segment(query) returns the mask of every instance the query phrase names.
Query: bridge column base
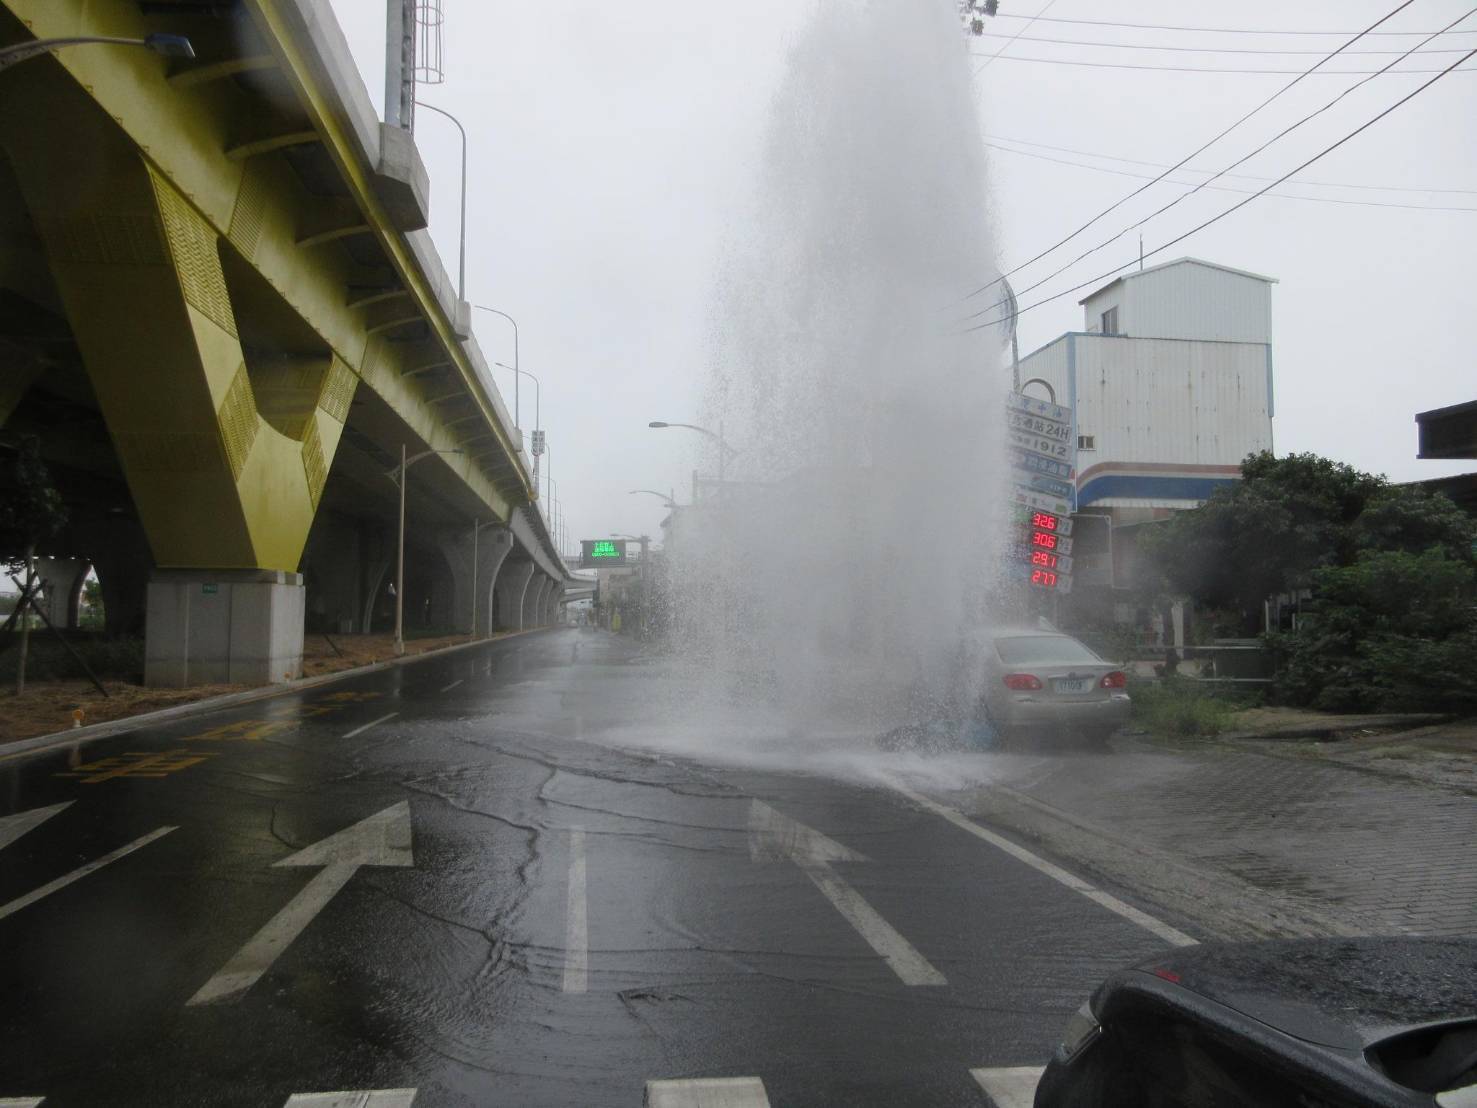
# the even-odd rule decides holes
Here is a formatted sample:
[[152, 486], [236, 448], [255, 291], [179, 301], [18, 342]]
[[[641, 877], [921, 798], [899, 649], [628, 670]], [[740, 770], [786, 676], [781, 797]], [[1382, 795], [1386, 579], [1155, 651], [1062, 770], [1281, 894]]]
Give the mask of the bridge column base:
[[301, 675], [304, 634], [305, 594], [302, 575], [277, 571], [245, 570], [158, 570], [148, 584], [145, 656], [145, 685], [152, 687], [181, 687], [221, 683], [261, 685], [283, 682]]

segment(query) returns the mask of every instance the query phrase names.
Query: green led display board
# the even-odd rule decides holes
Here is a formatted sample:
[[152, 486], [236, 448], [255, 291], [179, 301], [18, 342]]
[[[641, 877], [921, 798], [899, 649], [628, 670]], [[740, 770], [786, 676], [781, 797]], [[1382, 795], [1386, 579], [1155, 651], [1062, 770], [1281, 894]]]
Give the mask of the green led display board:
[[625, 540], [606, 539], [604, 540], [582, 540], [581, 568], [604, 568], [627, 565], [627, 544]]

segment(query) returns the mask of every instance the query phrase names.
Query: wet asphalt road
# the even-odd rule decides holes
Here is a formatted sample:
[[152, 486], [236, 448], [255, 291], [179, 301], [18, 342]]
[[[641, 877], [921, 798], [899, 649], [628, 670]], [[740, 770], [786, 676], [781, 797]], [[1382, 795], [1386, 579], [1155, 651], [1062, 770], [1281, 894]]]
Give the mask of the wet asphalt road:
[[415, 1088], [414, 1105], [640, 1106], [648, 1079], [757, 1076], [773, 1106], [989, 1105], [970, 1069], [1044, 1063], [1069, 1015], [1109, 970], [1168, 948], [1166, 941], [886, 787], [641, 753], [609, 745], [608, 731], [638, 737], [655, 679], [630, 644], [601, 633], [569, 629], [516, 636], [457, 654], [0, 765], [0, 1097], [45, 1097], [44, 1105], [208, 1105], [277, 1108], [299, 1093]]

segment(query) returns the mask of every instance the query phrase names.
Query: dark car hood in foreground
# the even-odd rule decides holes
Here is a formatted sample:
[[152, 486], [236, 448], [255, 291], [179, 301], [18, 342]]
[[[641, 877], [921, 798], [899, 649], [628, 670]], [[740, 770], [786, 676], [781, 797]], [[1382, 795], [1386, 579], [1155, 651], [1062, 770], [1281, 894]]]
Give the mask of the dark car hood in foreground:
[[1288, 940], [1185, 948], [1141, 964], [1133, 972], [1159, 976], [1304, 1041], [1345, 1050], [1358, 1050], [1396, 1031], [1438, 1021], [1477, 1017], [1477, 938], [1379, 938]]

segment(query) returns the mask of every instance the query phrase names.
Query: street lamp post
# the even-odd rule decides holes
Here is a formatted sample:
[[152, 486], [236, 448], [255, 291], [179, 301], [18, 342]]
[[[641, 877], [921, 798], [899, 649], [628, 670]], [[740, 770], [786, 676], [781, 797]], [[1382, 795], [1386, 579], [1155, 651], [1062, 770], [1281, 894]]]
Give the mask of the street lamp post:
[[720, 484], [724, 481], [725, 462], [726, 456], [731, 453], [737, 455], [739, 451], [727, 445], [723, 432], [723, 423], [720, 419], [717, 432], [708, 429], [697, 425], [662, 421], [650, 421], [648, 426], [654, 429], [683, 428], [693, 430], [717, 441], [719, 450], [718, 471], [718, 477]]
[[404, 566], [404, 547], [407, 473], [409, 466], [426, 457], [436, 454], [462, 454], [461, 449], [427, 450], [407, 458], [407, 448], [402, 442], [400, 466], [386, 474], [399, 486], [399, 510], [396, 587], [396, 608], [394, 642], [394, 653], [398, 656], [404, 655], [403, 630]]
[[458, 300], [465, 300], [466, 221], [467, 187], [467, 137], [464, 127], [457, 118], [447, 111], [425, 102], [417, 101], [417, 106], [434, 112], [450, 120], [456, 127], [460, 135], [461, 143], [461, 193], [460, 200]]
[[[518, 345], [518, 326], [516, 320], [510, 315], [500, 310], [482, 305], [472, 305], [476, 308], [502, 317], [512, 323], [515, 342], [515, 358], [514, 365], [515, 369], [520, 363]], [[521, 423], [519, 403], [519, 378], [515, 375], [515, 427], [521, 428]]]
[[194, 59], [195, 55], [192, 44], [186, 36], [166, 33], [153, 33], [140, 38], [101, 36], [78, 36], [41, 39], [0, 48], [0, 70], [66, 46], [96, 44], [141, 47], [166, 58]]
[[538, 442], [538, 434], [542, 431], [541, 418], [541, 383], [538, 377], [528, 371], [523, 371], [515, 365], [509, 366], [500, 362], [493, 362], [496, 366], [515, 372], [515, 398], [516, 394], [517, 381], [524, 376], [528, 377], [535, 383], [535, 441], [533, 445], [539, 448], [534, 454], [534, 463], [535, 477], [537, 478], [540, 466], [540, 455], [547, 450], [547, 444]]

